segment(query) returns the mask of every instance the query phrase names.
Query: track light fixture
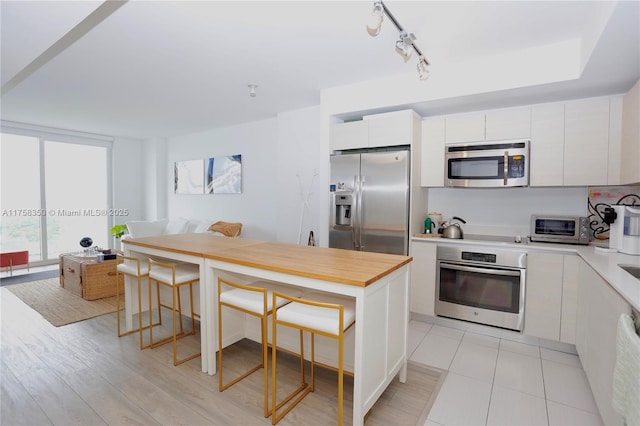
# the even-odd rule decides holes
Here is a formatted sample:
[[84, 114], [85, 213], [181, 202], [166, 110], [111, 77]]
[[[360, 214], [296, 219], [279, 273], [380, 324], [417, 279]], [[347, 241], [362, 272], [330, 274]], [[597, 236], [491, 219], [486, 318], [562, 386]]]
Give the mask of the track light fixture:
[[399, 39], [396, 43], [396, 52], [401, 55], [406, 63], [411, 57], [413, 50], [418, 56], [418, 60], [417, 69], [420, 80], [426, 80], [429, 75], [429, 63], [415, 43], [415, 35], [412, 33], [407, 33], [404, 29], [398, 22], [382, 1], [378, 0], [374, 2], [374, 7], [369, 21], [367, 25], [367, 32], [374, 37], [378, 35], [380, 31], [384, 15], [386, 15], [399, 32]]
[[417, 70], [419, 75], [419, 79], [422, 80], [426, 80], [429, 76], [430, 71], [429, 69], [429, 65], [425, 58], [421, 56], [417, 65]]
[[383, 18], [384, 11], [383, 10], [382, 2], [374, 2], [374, 8], [372, 12], [371, 16], [367, 25], [367, 30], [370, 35], [375, 37], [379, 34]]
[[396, 43], [396, 50], [401, 56], [406, 63], [410, 58], [413, 51], [413, 41], [415, 40], [415, 36], [412, 34], [407, 35], [406, 32], [400, 32], [400, 39]]

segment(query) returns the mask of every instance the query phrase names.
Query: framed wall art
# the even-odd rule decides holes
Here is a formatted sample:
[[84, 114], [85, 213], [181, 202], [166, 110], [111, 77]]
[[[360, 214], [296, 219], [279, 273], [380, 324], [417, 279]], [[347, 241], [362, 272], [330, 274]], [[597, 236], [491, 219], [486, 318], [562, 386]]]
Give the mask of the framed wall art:
[[206, 180], [205, 193], [210, 194], [236, 194], [242, 192], [242, 164], [241, 155], [235, 155], [231, 156], [226, 156], [211, 158], [207, 159], [206, 170]]
[[174, 163], [174, 192], [177, 194], [204, 194], [204, 160], [188, 160], [186, 161], [179, 161]]

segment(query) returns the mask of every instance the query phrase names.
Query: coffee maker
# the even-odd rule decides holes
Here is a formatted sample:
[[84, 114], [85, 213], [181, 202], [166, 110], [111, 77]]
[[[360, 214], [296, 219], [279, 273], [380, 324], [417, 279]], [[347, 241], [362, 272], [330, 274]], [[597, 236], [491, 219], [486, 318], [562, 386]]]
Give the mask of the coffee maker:
[[640, 255], [640, 206], [613, 205], [612, 207], [616, 213], [613, 216], [613, 221], [610, 225], [610, 235], [609, 244], [610, 248], [615, 249], [622, 253], [633, 255]]

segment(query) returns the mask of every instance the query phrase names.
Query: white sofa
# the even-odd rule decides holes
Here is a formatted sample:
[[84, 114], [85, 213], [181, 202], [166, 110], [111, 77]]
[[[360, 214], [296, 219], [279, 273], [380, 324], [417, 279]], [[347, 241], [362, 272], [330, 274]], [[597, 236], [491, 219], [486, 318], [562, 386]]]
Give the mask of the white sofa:
[[209, 233], [209, 234], [222, 236], [225, 235], [208, 229], [216, 222], [212, 221], [208, 221], [181, 218], [177, 219], [165, 219], [154, 221], [130, 221], [126, 223], [128, 231], [121, 239], [137, 238], [163, 235], [189, 233]]

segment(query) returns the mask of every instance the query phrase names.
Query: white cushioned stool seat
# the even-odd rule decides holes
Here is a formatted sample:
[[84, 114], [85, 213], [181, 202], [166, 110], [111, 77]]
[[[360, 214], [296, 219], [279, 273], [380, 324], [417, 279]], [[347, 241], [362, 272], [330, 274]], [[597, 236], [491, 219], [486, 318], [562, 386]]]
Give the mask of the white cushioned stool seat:
[[[335, 335], [339, 334], [339, 311], [335, 309], [321, 307], [302, 304], [294, 301], [278, 310], [278, 320], [282, 322], [287, 322], [309, 328]], [[345, 328], [355, 321], [355, 301], [349, 299], [323, 295], [314, 293], [306, 295], [303, 298], [318, 302], [340, 304], [344, 306], [343, 315], [343, 324]]]
[[[220, 294], [220, 302], [238, 307], [257, 314], [262, 315], [264, 310], [264, 303], [263, 294], [258, 292], [239, 288], [225, 291]], [[297, 297], [303, 292], [293, 289], [289, 289], [283, 286], [279, 286], [269, 282], [263, 281], [259, 281], [247, 285], [254, 287], [258, 287], [267, 289], [267, 311], [271, 311], [273, 306], [273, 291], [285, 292], [286, 291], [293, 292]], [[276, 304], [279, 307], [288, 302], [286, 299], [278, 298]]]
[[[139, 333], [140, 349], [147, 349], [150, 345], [144, 345], [143, 340], [143, 329], [149, 329], [155, 325], [160, 325], [160, 322], [154, 324], [150, 322], [149, 325], [143, 326], [142, 313], [142, 295], [141, 290], [142, 284], [142, 280], [148, 276], [149, 269], [146, 259], [142, 259], [135, 257], [125, 256], [121, 254], [116, 254], [116, 280], [117, 284], [116, 289], [117, 330], [119, 337], [125, 336], [137, 332]], [[125, 275], [135, 279], [137, 285], [138, 307], [138, 328], [127, 331], [122, 331], [121, 324], [121, 318], [120, 297], [121, 293], [120, 282], [121, 275]]]
[[[190, 264], [175, 264], [175, 283], [181, 283], [183, 282], [199, 280], [200, 275], [198, 265]], [[171, 269], [164, 267], [160, 267], [156, 268], [153, 268], [149, 274], [150, 277], [161, 282], [169, 284], [173, 283], [173, 275]]]
[[[150, 258], [148, 263], [149, 273], [149, 318], [150, 322], [152, 318], [152, 283], [155, 282], [159, 308], [158, 311], [159, 318], [161, 318], [161, 307], [172, 309], [173, 331], [172, 335], [158, 341], [154, 341], [153, 336], [153, 328], [150, 328], [150, 346], [153, 348], [172, 341], [173, 345], [173, 356], [174, 366], [178, 365], [200, 356], [201, 352], [196, 353], [178, 360], [177, 340], [188, 335], [195, 335], [196, 331], [196, 325], [195, 318], [200, 316], [195, 313], [193, 291], [193, 285], [198, 284], [200, 276], [198, 265], [185, 263], [174, 262], [168, 263], [156, 260]], [[188, 292], [190, 311], [191, 329], [189, 333], [185, 332], [183, 326], [181, 292], [182, 286], [188, 286]], [[161, 302], [160, 284], [171, 288], [172, 294], [172, 300], [171, 305], [166, 305]], [[177, 323], [179, 323], [179, 333], [177, 332]]]
[[[136, 263], [125, 260], [125, 262], [117, 265], [118, 271], [122, 273], [136, 276], [138, 273], [138, 266]], [[147, 275], [149, 271], [148, 264], [141, 263], [139, 272], [141, 276]]]
[[[273, 310], [272, 335], [272, 424], [276, 424], [311, 392], [315, 389], [315, 334], [338, 340], [338, 397], [337, 422], [339, 426], [343, 425], [343, 412], [344, 334], [355, 322], [355, 299], [342, 297], [329, 293], [307, 293], [302, 298], [281, 292], [275, 292], [271, 298], [283, 297], [291, 302]], [[277, 357], [278, 345], [277, 340], [278, 326], [298, 329], [300, 342], [300, 385], [279, 402], [277, 400]], [[309, 384], [305, 378], [304, 332], [309, 332], [311, 336], [311, 348], [310, 365], [311, 379]]]
[[[224, 278], [218, 277], [218, 369], [219, 391], [222, 392], [260, 369], [263, 369], [264, 403], [264, 416], [268, 417], [271, 412], [269, 405], [268, 393], [269, 389], [267, 365], [268, 355], [268, 341], [267, 320], [273, 309], [273, 295], [274, 291], [282, 292], [287, 291], [299, 296], [302, 292], [298, 289], [266, 281], [259, 281], [248, 284], [236, 283]], [[224, 384], [223, 373], [223, 317], [222, 313], [223, 307], [236, 310], [260, 318], [261, 342], [261, 362]], [[286, 299], [278, 298], [275, 303], [278, 308], [290, 301]]]

